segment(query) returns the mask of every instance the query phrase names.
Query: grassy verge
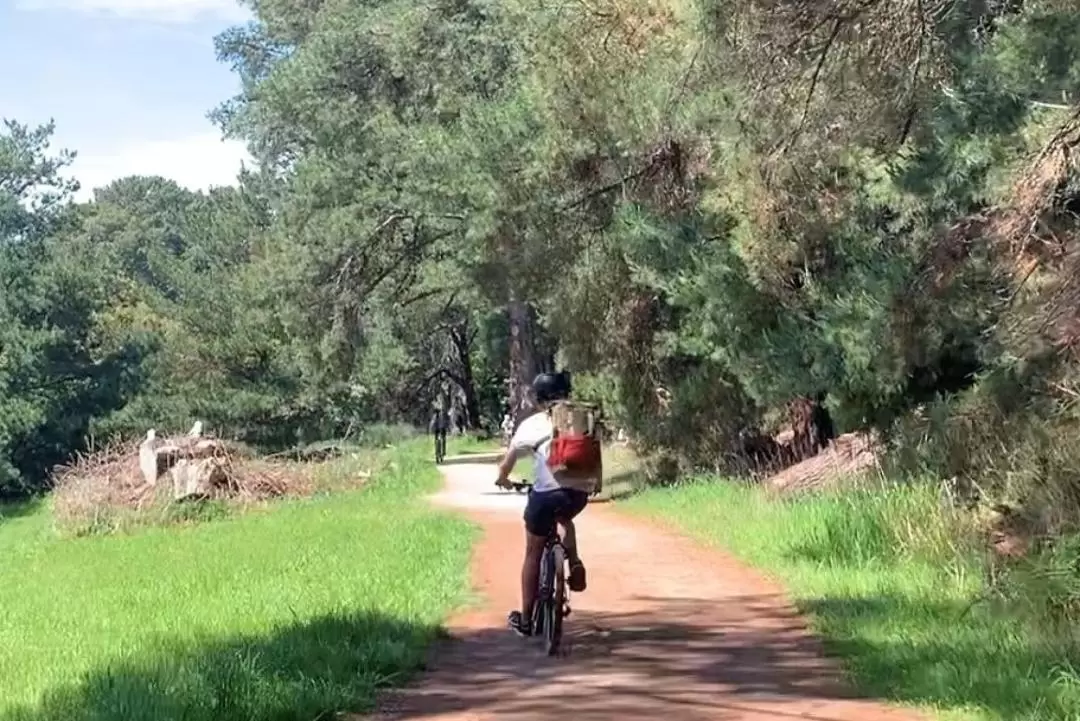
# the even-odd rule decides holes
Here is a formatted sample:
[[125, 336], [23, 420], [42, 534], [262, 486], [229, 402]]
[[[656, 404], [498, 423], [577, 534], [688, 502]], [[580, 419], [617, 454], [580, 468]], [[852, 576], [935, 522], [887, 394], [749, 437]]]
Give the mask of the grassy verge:
[[[496, 452], [503, 450], [498, 438], [485, 439], [471, 434], [450, 435], [447, 440], [447, 456], [477, 454]], [[433, 442], [428, 445], [434, 446]]]
[[640, 460], [626, 445], [613, 444], [606, 447], [603, 452], [604, 474], [603, 490], [598, 496], [598, 500], [615, 500], [625, 498], [642, 490], [645, 486], [645, 478]]
[[1064, 645], [1051, 634], [987, 604], [973, 604], [983, 587], [980, 557], [954, 540], [965, 536], [957, 521], [941, 512], [935, 490], [916, 486], [873, 491], [853, 490], [781, 501], [766, 496], [760, 489], [719, 482], [693, 482], [676, 488], [648, 490], [621, 504], [627, 510], [659, 519], [690, 535], [726, 549], [783, 581], [833, 653], [842, 657], [857, 686], [873, 695], [934, 710], [936, 718], [1023, 721], [1074, 721], [1080, 718], [1080, 678], [1068, 663]]
[[[119, 721], [313, 719], [370, 706], [376, 688], [395, 682], [422, 664], [425, 651], [446, 613], [465, 597], [471, 526], [427, 508], [417, 497], [437, 484], [437, 474], [420, 443], [414, 441], [388, 453], [381, 471], [363, 489], [269, 505], [251, 512], [193, 526], [148, 529], [132, 534], [61, 540], [56, 537], [44, 505], [8, 509], [0, 519], [0, 646], [0, 720], [115, 719]], [[358, 469], [356, 459], [337, 462], [336, 471], [343, 479]]]

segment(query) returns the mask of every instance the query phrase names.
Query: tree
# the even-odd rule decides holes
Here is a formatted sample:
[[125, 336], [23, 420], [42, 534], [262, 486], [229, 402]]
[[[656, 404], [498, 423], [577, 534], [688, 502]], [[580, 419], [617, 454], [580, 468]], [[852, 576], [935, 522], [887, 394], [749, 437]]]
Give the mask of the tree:
[[108, 279], [96, 273], [96, 266], [68, 253], [65, 239], [78, 224], [78, 213], [66, 205], [66, 193], [75, 186], [58, 175], [72, 156], [66, 152], [54, 157], [47, 154], [52, 125], [32, 130], [8, 120], [6, 133], [0, 136], [0, 256], [0, 272], [4, 285], [0, 298], [0, 495], [10, 495], [42, 483], [48, 470], [85, 445], [91, 419], [122, 405], [139, 386], [138, 364], [141, 348], [135, 343], [107, 350], [95, 341], [95, 317], [109, 297]]

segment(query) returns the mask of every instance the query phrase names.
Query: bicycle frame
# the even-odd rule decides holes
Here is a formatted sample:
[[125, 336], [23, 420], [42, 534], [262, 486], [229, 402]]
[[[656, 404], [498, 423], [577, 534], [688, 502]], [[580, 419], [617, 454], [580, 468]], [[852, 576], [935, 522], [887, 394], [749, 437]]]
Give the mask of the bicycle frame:
[[546, 542], [541, 559], [537, 598], [533, 605], [532, 620], [535, 634], [543, 633], [547, 640], [549, 655], [556, 655], [561, 640], [562, 626], [562, 619], [565, 615], [566, 586], [565, 579], [565, 566], [567, 555], [557, 528]]

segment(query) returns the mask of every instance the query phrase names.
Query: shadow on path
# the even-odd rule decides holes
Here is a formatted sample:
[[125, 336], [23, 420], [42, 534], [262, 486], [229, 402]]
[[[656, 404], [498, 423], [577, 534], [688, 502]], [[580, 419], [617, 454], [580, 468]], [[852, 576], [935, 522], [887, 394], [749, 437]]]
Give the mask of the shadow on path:
[[499, 627], [455, 633], [455, 642], [445, 649], [431, 677], [390, 702], [382, 719], [458, 718], [540, 719], [556, 717], [563, 708], [576, 719], [801, 719], [823, 721], [886, 718], [869, 713], [818, 658], [818, 644], [806, 636], [796, 615], [776, 610], [776, 599], [769, 596], [745, 596], [733, 600], [756, 613], [771, 613], [767, 627], [750, 627], [738, 622], [702, 626], [711, 616], [711, 599], [631, 598], [649, 609], [625, 613], [576, 612], [569, 617], [563, 657], [551, 659], [542, 654], [541, 643], [517, 638]]

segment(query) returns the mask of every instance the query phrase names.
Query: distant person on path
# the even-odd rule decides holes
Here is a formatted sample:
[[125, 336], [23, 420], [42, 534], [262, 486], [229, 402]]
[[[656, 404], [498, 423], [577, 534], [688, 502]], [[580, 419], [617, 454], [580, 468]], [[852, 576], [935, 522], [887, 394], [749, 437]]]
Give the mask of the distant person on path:
[[501, 431], [503, 439], [503, 444], [504, 446], [508, 445], [513, 435], [513, 418], [507, 411], [504, 415], [501, 425]]
[[435, 459], [437, 464], [442, 462], [445, 456], [447, 435], [450, 424], [449, 414], [440, 403], [435, 408], [429, 424], [429, 432], [434, 435], [435, 447]]
[[[524, 517], [526, 533], [526, 550], [521, 575], [521, 609], [509, 612], [508, 625], [520, 636], [532, 636], [532, 611], [539, 581], [540, 563], [547, 540], [555, 530], [557, 523], [564, 528], [563, 542], [570, 564], [567, 584], [572, 591], [579, 592], [586, 590], [586, 571], [579, 554], [573, 520], [587, 505], [590, 494], [599, 490], [602, 472], [598, 442], [593, 435], [597, 420], [587, 406], [584, 414], [577, 412], [582, 409], [569, 400], [570, 382], [566, 374], [543, 373], [536, 377], [532, 385], [538, 409], [518, 426], [500, 463], [496, 485], [509, 488], [509, 477], [519, 457], [531, 453], [534, 459], [534, 482], [528, 496]], [[575, 426], [575, 418], [587, 418], [588, 431], [583, 431]]]

